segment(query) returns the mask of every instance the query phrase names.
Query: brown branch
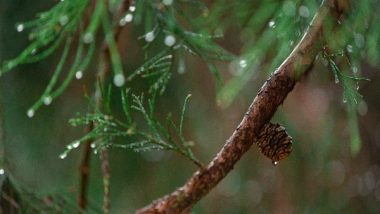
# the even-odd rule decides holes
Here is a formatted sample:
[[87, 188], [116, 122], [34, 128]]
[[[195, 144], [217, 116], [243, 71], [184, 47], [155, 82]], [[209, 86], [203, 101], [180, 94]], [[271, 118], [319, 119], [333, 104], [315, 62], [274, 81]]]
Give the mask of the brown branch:
[[276, 111], [279, 105], [281, 105], [289, 93], [305, 71], [307, 71], [313, 63], [317, 54], [321, 49], [323, 28], [324, 22], [331, 17], [339, 17], [342, 12], [339, 3], [341, 1], [325, 0], [320, 9], [313, 19], [308, 29], [301, 40], [289, 56], [279, 67], [276, 71], [263, 85], [245, 115], [243, 119], [232, 135], [227, 141], [221, 150], [211, 162], [204, 170], [199, 170], [187, 181], [185, 185], [177, 189], [172, 193], [154, 201], [147, 206], [137, 211], [137, 213], [181, 213], [186, 212], [198, 201], [219, 183], [233, 168], [236, 163], [257, 139], [261, 129], [267, 123], [268, 123]]
[[[87, 205], [87, 194], [89, 175], [91, 151], [91, 145], [92, 141], [88, 141], [85, 143], [85, 147], [83, 151], [83, 157], [80, 169], [81, 178], [80, 179], [80, 192], [78, 200], [78, 204], [82, 210], [85, 210]], [[109, 184], [110, 172], [109, 167], [108, 152], [105, 148], [100, 151], [100, 156], [102, 164], [101, 165], [103, 177], [104, 189], [104, 198], [103, 207], [104, 213], [108, 213], [110, 205], [109, 195], [110, 197]], [[99, 67], [101, 67], [97, 74], [97, 79], [103, 84], [106, 80], [108, 73], [110, 73], [111, 63], [110, 48], [104, 40], [103, 44], [103, 48], [100, 56]], [[123, 0], [117, 12], [114, 17], [115, 26], [113, 28], [113, 36], [117, 44], [119, 44], [119, 38], [122, 31], [123, 26], [119, 25], [117, 20], [127, 11], [130, 5], [130, 0]], [[100, 92], [99, 84], [96, 85], [95, 93], [93, 95], [97, 108], [100, 108], [102, 103], [100, 96], [96, 95], [101, 93]], [[92, 121], [87, 128], [87, 133], [92, 131], [96, 125]]]

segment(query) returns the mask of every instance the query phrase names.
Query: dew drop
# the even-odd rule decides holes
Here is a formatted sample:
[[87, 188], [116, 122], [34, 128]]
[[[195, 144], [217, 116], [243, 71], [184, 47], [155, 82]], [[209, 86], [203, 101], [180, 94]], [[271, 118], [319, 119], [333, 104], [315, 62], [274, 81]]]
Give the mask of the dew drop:
[[78, 80], [82, 78], [83, 76], [83, 72], [80, 70], [76, 72], [75, 75], [76, 79], [78, 79]]
[[34, 116], [35, 112], [33, 109], [29, 109], [27, 112], [27, 116], [30, 118], [32, 118]]
[[247, 65], [247, 61], [243, 59], [244, 60], [240, 60], [239, 63], [240, 67], [245, 68]]
[[347, 103], [347, 98], [345, 97], [343, 97], [343, 103]]
[[72, 143], [72, 147], [74, 148], [78, 148], [80, 144], [80, 142], [78, 141], [76, 141]]
[[167, 6], [169, 6], [173, 4], [173, 0], [162, 0], [162, 3]]
[[164, 40], [165, 45], [169, 47], [173, 46], [175, 44], [176, 40], [176, 38], [172, 35], [167, 35]]
[[363, 35], [359, 33], [354, 33], [354, 37], [355, 43], [358, 48], [363, 48], [365, 44], [365, 39]]
[[272, 161], [272, 163], [275, 167], [276, 166], [278, 165], [278, 161]]
[[120, 73], [115, 75], [113, 80], [115, 85], [118, 87], [119, 87], [123, 86], [125, 82], [125, 78], [123, 74]]
[[67, 153], [63, 153], [58, 157], [61, 159], [65, 159], [67, 157]]
[[37, 51], [37, 49], [32, 49], [31, 54], [34, 55]]
[[299, 7], [299, 11], [298, 11], [300, 16], [306, 18], [308, 18], [310, 15], [309, 9], [305, 6], [303, 5]]
[[274, 28], [275, 28], [275, 21], [271, 20], [268, 24], [269, 27]]
[[353, 49], [352, 45], [347, 45], [346, 50], [350, 53], [354, 52], [353, 51]]
[[73, 149], [73, 145], [71, 144], [70, 144], [65, 147], [69, 150], [72, 150]]
[[65, 25], [68, 23], [69, 19], [67, 15], [64, 15], [60, 17], [59, 20], [60, 25], [64, 26]]
[[333, 75], [335, 76], [335, 83], [338, 84], [339, 82], [339, 78], [337, 74]]
[[3, 176], [5, 172], [4, 169], [0, 168], [0, 177], [2, 174]]
[[16, 27], [16, 28], [18, 32], [22, 32], [24, 29], [24, 25], [22, 24], [18, 24]]
[[145, 36], [145, 41], [148, 42], [152, 42], [155, 38], [154, 32], [152, 31], [150, 32], [148, 32]]
[[133, 15], [129, 13], [127, 14], [121, 19], [120, 18], [119, 24], [120, 26], [124, 26], [125, 25], [133, 20]]
[[134, 5], [132, 5], [129, 7], [129, 11], [134, 12], [136, 8]]
[[45, 97], [43, 101], [45, 105], [50, 105], [52, 101], [52, 97], [50, 96], [46, 96], [48, 97]]
[[132, 21], [133, 19], [133, 15], [129, 13], [124, 17], [124, 18], [127, 23]]
[[358, 73], [358, 67], [355, 66], [353, 67], [352, 68], [353, 73]]
[[93, 149], [97, 146], [95, 145], [97, 144], [93, 143], [89, 146]]
[[93, 34], [89, 32], [87, 32], [83, 37], [83, 42], [87, 44], [89, 44], [89, 43], [93, 42], [94, 38]]

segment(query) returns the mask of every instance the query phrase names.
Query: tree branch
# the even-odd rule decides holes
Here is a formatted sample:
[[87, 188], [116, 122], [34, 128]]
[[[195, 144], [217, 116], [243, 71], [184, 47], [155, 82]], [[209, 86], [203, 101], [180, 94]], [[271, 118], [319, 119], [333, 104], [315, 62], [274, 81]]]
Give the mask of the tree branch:
[[232, 135], [227, 141], [221, 150], [205, 169], [195, 172], [185, 185], [177, 189], [172, 193], [154, 201], [144, 208], [137, 210], [137, 213], [180, 213], [188, 211], [191, 207], [219, 183], [233, 168], [236, 163], [251, 146], [256, 141], [263, 126], [268, 123], [276, 111], [279, 105], [281, 105], [298, 80], [310, 67], [313, 63], [317, 54], [321, 50], [323, 39], [322, 35], [324, 23], [331, 17], [335, 19], [334, 23], [343, 11], [340, 5], [341, 0], [324, 0], [318, 12], [314, 17], [309, 27], [301, 40], [288, 57], [279, 67], [275, 72], [263, 85], [245, 115], [243, 119]]
[[[84, 148], [83, 153], [83, 157], [80, 169], [81, 178], [80, 179], [80, 192], [78, 200], [78, 204], [82, 210], [85, 210], [87, 205], [87, 192], [89, 176], [89, 172], [90, 166], [89, 166], [91, 154], [91, 145], [92, 141], [87, 141]], [[101, 162], [102, 162], [101, 166], [102, 170], [104, 187], [104, 201], [103, 207], [104, 213], [108, 213], [110, 205], [109, 196], [109, 182], [110, 174], [108, 156], [108, 152], [105, 148], [100, 151]], [[99, 63], [101, 68], [97, 74], [97, 79], [103, 84], [106, 80], [108, 73], [110, 72], [111, 64], [110, 48], [104, 40]], [[118, 45], [119, 38], [122, 31], [123, 26], [120, 26], [117, 21], [128, 9], [130, 5], [130, 0], [122, 1], [118, 10], [114, 17], [115, 26], [113, 28], [113, 37]], [[101, 96], [97, 96], [100, 92], [99, 84], [96, 84], [95, 94], [93, 95], [97, 108], [100, 108], [102, 104]], [[87, 133], [92, 131], [96, 125], [92, 121], [86, 129]]]

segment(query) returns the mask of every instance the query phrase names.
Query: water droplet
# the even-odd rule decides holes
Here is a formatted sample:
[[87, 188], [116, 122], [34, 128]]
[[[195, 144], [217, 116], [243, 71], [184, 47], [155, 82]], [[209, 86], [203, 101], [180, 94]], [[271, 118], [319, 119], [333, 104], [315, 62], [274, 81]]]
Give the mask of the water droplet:
[[34, 116], [35, 112], [33, 109], [29, 109], [27, 112], [27, 116], [30, 118], [32, 118]]
[[148, 42], [152, 42], [155, 38], [154, 32], [152, 31], [150, 32], [148, 32], [145, 36], [145, 41]]
[[345, 97], [343, 97], [343, 103], [347, 103], [347, 98]]
[[48, 97], [45, 97], [43, 101], [45, 105], [50, 105], [52, 101], [52, 97], [50, 96], [46, 96]]
[[119, 24], [120, 26], [124, 26], [125, 25], [133, 20], [133, 15], [129, 13], [127, 14], [121, 19], [120, 18]]
[[167, 6], [169, 6], [173, 4], [173, 0], [162, 0], [162, 3]]
[[335, 83], [338, 84], [339, 82], [339, 76], [336, 74], [334, 75], [335, 79]]
[[83, 42], [87, 44], [91, 43], [91, 41], [92, 43], [94, 39], [94, 35], [92, 33], [88, 32], [83, 36]]
[[78, 148], [80, 144], [80, 141], [76, 141], [72, 143], [72, 147], [74, 148]]
[[22, 32], [24, 29], [24, 25], [22, 24], [18, 24], [16, 28], [18, 32]]
[[353, 49], [352, 45], [347, 45], [346, 50], [350, 53], [354, 52], [353, 51]]
[[240, 67], [245, 68], [247, 65], [247, 61], [243, 59], [244, 60], [240, 60], [239, 63]]
[[4, 174], [5, 173], [4, 169], [0, 168], [0, 176]]
[[358, 67], [354, 66], [352, 68], [353, 73], [358, 73]]
[[76, 79], [81, 79], [83, 76], [83, 72], [80, 70], [76, 72], [75, 75]]
[[93, 143], [89, 146], [93, 149], [97, 146], [95, 145], [97, 144]]
[[272, 161], [272, 163], [274, 166], [278, 165], [278, 161]]
[[125, 78], [123, 74], [120, 73], [115, 75], [113, 80], [115, 85], [118, 87], [119, 87], [123, 86], [125, 82]]
[[134, 5], [132, 5], [129, 7], [129, 11], [134, 12], [136, 8]]
[[306, 18], [307, 18], [311, 15], [310, 14], [308, 7], [307, 7], [303, 5], [299, 7], [299, 11], [298, 11], [300, 16]]
[[72, 150], [73, 149], [73, 145], [71, 144], [70, 144], [65, 147], [69, 150]]
[[60, 25], [64, 26], [65, 25], [68, 23], [69, 19], [67, 15], [64, 15], [60, 17], [59, 20]]
[[67, 157], [67, 153], [63, 153], [58, 157], [61, 159], [65, 159]]
[[271, 20], [268, 24], [269, 27], [274, 28], [275, 28], [275, 21]]
[[175, 44], [176, 40], [176, 38], [172, 35], [167, 35], [164, 40], [165, 45], [169, 47], [173, 46]]
[[354, 33], [354, 39], [355, 43], [358, 48], [363, 48], [365, 44], [365, 39], [363, 35], [359, 33]]
[[38, 50], [34, 48], [33, 50], [32, 48], [31, 54], [34, 55], [37, 51]]

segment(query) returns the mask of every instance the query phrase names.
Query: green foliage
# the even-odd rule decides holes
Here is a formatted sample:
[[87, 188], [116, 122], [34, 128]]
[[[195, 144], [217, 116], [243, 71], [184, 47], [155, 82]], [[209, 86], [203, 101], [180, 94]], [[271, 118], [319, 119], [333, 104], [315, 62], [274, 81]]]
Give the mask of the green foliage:
[[[184, 156], [200, 167], [203, 166], [194, 155], [191, 149], [194, 143], [186, 140], [183, 134], [183, 126], [186, 108], [190, 95], [186, 97], [181, 113], [179, 125], [176, 125], [173, 120], [171, 114], [167, 115], [164, 125], [154, 114], [156, 95], [147, 99], [147, 108], [144, 104], [144, 95], [142, 94], [139, 96], [129, 93], [128, 89], [122, 93], [122, 97], [123, 108], [126, 119], [125, 121], [121, 121], [110, 115], [102, 112], [98, 110], [96, 113], [78, 117], [70, 120], [70, 124], [74, 126], [85, 125], [92, 123], [96, 124], [93, 130], [88, 133], [81, 138], [67, 145], [66, 149], [59, 157], [64, 159], [70, 151], [79, 147], [81, 143], [88, 141], [92, 142], [91, 147], [95, 153], [104, 148], [118, 148], [131, 149], [136, 152], [141, 152], [155, 150], [170, 150], [178, 153]], [[132, 113], [136, 113], [142, 117], [143, 123], [131, 115], [138, 116]], [[119, 144], [114, 142], [119, 138], [125, 143]]]
[[[358, 126], [357, 115], [357, 108], [358, 100], [362, 99], [362, 97], [358, 91], [359, 89], [359, 81], [364, 80], [369, 81], [369, 78], [359, 77], [356, 70], [353, 70], [347, 54], [342, 53], [338, 54], [329, 54], [324, 52], [323, 56], [330, 66], [335, 78], [335, 83], [341, 83], [343, 90], [343, 102], [347, 104], [347, 110], [348, 122], [350, 130], [351, 138], [351, 150], [352, 154], [356, 154], [360, 151], [361, 143], [359, 130]], [[334, 58], [340, 58], [338, 57], [344, 58], [341, 67], [348, 67], [350, 71], [342, 70], [336, 63], [337, 59], [334, 60]], [[346, 74], [344, 73], [352, 73], [350, 74]]]

